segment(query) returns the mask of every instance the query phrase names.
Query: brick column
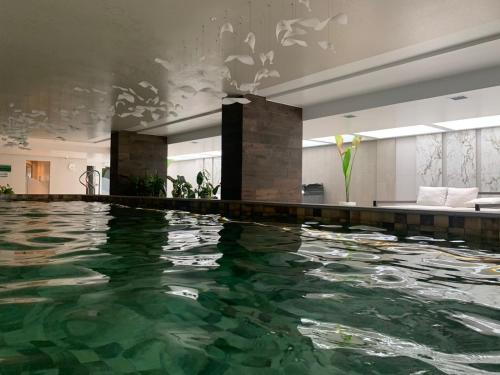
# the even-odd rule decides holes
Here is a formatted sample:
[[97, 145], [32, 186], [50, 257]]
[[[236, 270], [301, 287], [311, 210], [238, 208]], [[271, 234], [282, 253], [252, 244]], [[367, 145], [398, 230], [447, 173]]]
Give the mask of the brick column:
[[301, 202], [302, 168], [302, 109], [268, 101], [262, 97], [251, 95], [246, 95], [252, 102], [246, 105], [235, 104], [222, 107], [222, 174], [221, 178], [222, 190], [222, 199], [270, 201], [279, 202]]
[[148, 135], [143, 135], [131, 132], [123, 131], [113, 132], [111, 136], [111, 157], [110, 180], [110, 195], [127, 195], [130, 191], [130, 182], [132, 177], [141, 177], [158, 174], [159, 176], [166, 177], [167, 171], [167, 138]]

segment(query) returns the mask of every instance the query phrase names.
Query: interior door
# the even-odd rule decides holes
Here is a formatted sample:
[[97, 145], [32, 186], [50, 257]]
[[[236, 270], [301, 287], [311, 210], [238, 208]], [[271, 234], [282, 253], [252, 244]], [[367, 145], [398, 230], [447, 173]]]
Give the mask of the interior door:
[[50, 194], [50, 162], [46, 161], [26, 161], [26, 190], [27, 194]]

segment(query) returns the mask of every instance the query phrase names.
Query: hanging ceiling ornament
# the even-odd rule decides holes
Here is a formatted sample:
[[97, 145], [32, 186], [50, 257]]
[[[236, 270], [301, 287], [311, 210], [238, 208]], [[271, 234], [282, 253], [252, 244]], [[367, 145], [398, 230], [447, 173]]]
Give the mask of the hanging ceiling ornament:
[[291, 30], [286, 32], [283, 37], [284, 40], [293, 36], [302, 36], [307, 34], [307, 31], [301, 28], [297, 27], [296, 27]]
[[174, 70], [174, 66], [170, 61], [158, 58], [155, 58], [154, 62], [155, 62], [161, 65], [167, 70], [171, 71]]
[[328, 50], [335, 51], [334, 44], [328, 41], [319, 41], [318, 44], [323, 50]]
[[260, 55], [259, 56], [263, 66], [265, 65], [268, 60], [271, 65], [274, 63], [274, 51], [272, 50], [266, 53], [260, 53]]
[[254, 82], [252, 83], [243, 83], [238, 87], [237, 85], [236, 87], [239, 91], [243, 92], [254, 93], [257, 88], [260, 84], [260, 82]]
[[348, 18], [347, 14], [343, 13], [340, 13], [338, 14], [332, 18], [332, 22], [333, 21], [341, 25], [347, 25], [348, 23]]
[[247, 44], [248, 44], [252, 51], [252, 53], [255, 53], [255, 51], [256, 38], [255, 34], [253, 32], [249, 32], [244, 42]]
[[277, 23], [276, 28], [276, 38], [279, 42], [280, 40], [280, 36], [282, 32], [293, 32], [292, 25], [300, 21], [300, 19], [292, 19], [290, 20], [281, 20]]
[[330, 22], [334, 22], [342, 25], [346, 25], [348, 21], [347, 15], [343, 13], [340, 13], [335, 16], [329, 17], [322, 21], [317, 18], [310, 18], [302, 20], [298, 22], [301, 26], [308, 28], [314, 29], [316, 31], [322, 31]]
[[225, 63], [228, 63], [233, 61], [236, 60], [244, 64], [249, 65], [255, 65], [255, 62], [252, 56], [248, 55], [231, 55], [226, 58]]
[[138, 85], [144, 88], [150, 89], [152, 91], [156, 94], [158, 94], [158, 90], [155, 86], [150, 83], [146, 81], [141, 81]]
[[299, 4], [301, 4], [305, 6], [309, 12], [312, 12], [312, 9], [310, 4], [310, 0], [299, 0]]
[[234, 29], [232, 24], [228, 22], [225, 22], [221, 27], [219, 34], [219, 38], [221, 38], [224, 33], [227, 32], [234, 33]]
[[308, 46], [307, 42], [303, 40], [291, 39], [286, 39], [282, 41], [282, 46], [287, 47], [295, 45], [306, 47]]
[[280, 77], [280, 73], [276, 70], [270, 70], [266, 68], [262, 68], [264, 69], [260, 69], [256, 74], [254, 80], [254, 82], [258, 82], [266, 78], [278, 78]]

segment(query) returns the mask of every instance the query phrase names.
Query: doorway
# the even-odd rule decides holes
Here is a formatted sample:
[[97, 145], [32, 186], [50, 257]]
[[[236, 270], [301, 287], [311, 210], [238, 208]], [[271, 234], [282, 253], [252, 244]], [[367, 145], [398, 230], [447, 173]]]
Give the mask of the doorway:
[[26, 190], [27, 194], [50, 194], [50, 162], [44, 161], [26, 161]]

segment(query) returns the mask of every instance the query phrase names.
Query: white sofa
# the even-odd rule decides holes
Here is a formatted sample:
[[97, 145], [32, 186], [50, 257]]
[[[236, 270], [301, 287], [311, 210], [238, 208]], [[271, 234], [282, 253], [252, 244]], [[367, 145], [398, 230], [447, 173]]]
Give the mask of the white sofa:
[[477, 211], [500, 212], [500, 192], [487, 193], [479, 192], [479, 188], [464, 188], [442, 187], [422, 187], [419, 188], [418, 197], [416, 201], [374, 201], [372, 206], [378, 207], [408, 209], [430, 211]]

